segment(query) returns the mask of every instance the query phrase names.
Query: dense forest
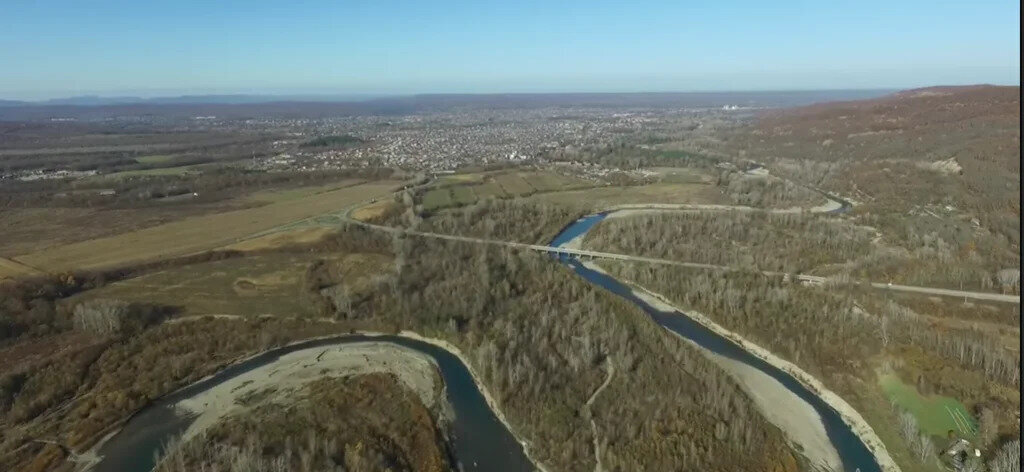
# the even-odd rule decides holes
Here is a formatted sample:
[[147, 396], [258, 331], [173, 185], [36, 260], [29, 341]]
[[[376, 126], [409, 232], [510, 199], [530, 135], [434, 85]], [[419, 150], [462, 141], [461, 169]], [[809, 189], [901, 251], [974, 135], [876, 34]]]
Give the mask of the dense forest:
[[[788, 283], [780, 279], [742, 272], [716, 273], [673, 267], [623, 263], [603, 263], [616, 276], [666, 296], [683, 309], [703, 313], [722, 326], [791, 361], [821, 380], [862, 412], [881, 434], [894, 458], [911, 470], [930, 470], [937, 458], [934, 452], [944, 446], [921, 441], [918, 431], [905, 435], [899, 444], [894, 437], [885, 438], [885, 432], [900, 422], [897, 410], [878, 411], [864, 382], [873, 382], [878, 368], [895, 370], [904, 378], [914, 379], [920, 390], [956, 397], [973, 406], [975, 416], [986, 419], [980, 427], [991, 431], [982, 447], [992, 451], [1019, 435], [1019, 424], [1013, 416], [1020, 406], [1019, 389], [1020, 382], [1019, 355], [1006, 349], [990, 337], [969, 330], [935, 326], [930, 318], [919, 314], [891, 299], [880, 298], [874, 293], [840, 285], [831, 290]], [[922, 447], [929, 448], [927, 454], [919, 452]]]
[[[147, 323], [106, 323], [108, 311], [119, 319], [134, 319], [136, 312], [117, 302], [77, 309], [79, 316], [93, 316], [103, 323], [75, 322], [76, 308], [60, 301], [69, 293], [102, 286], [102, 279], [78, 277], [92, 284], [67, 286], [55, 280], [37, 286], [21, 285], [16, 304], [5, 307], [21, 319], [39, 320], [40, 327], [17, 332], [18, 339], [46, 346], [63, 336], [79, 340], [62, 354], [3, 374], [3, 436], [0, 446], [0, 465], [19, 470], [51, 470], [64, 461], [62, 448], [32, 441], [40, 437], [56, 438], [77, 452], [83, 450], [131, 413], [172, 390], [217, 370], [231, 360], [301, 338], [360, 329], [383, 331], [408, 329], [450, 341], [466, 354], [518, 434], [530, 443], [538, 460], [553, 470], [593, 470], [595, 463], [594, 441], [606, 469], [795, 470], [797, 463], [779, 431], [764, 420], [734, 382], [690, 346], [668, 335], [637, 308], [584, 282], [546, 256], [497, 248], [414, 238], [394, 238], [356, 227], [350, 227], [316, 245], [281, 249], [308, 253], [314, 258], [302, 286], [315, 317], [328, 316], [331, 322], [297, 318], [203, 319], [174, 323], [146, 316]], [[350, 298], [348, 287], [367, 281], [338, 280], [328, 261], [316, 262], [316, 256], [348, 251], [385, 253], [394, 257], [394, 270], [373, 276], [375, 289]], [[585, 416], [584, 404], [606, 378], [609, 363], [616, 372]]]
[[1016, 293], [1019, 289], [1019, 273], [1015, 269], [1015, 256], [1006, 253], [1007, 247], [989, 234], [949, 225], [932, 225], [934, 230], [927, 233], [908, 230], [901, 233], [879, 231], [881, 217], [842, 218], [804, 213], [773, 214], [752, 212], [734, 212], [696, 213], [667, 212], [622, 218], [608, 218], [587, 234], [586, 245], [596, 250], [727, 266], [744, 269], [831, 276], [843, 280], [862, 280]]

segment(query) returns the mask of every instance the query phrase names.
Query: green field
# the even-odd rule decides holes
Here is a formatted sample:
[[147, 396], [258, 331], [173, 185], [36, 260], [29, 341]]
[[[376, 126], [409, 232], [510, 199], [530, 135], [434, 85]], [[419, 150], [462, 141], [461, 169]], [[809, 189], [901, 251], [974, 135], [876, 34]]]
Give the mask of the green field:
[[487, 173], [474, 173], [449, 175], [440, 178], [437, 185], [422, 195], [421, 202], [425, 210], [430, 211], [446, 208], [469, 205], [483, 199], [492, 198], [504, 199], [553, 192], [561, 192], [594, 187], [596, 183], [585, 180], [548, 171], [526, 171], [506, 170]]
[[452, 206], [452, 201], [450, 189], [446, 188], [439, 188], [428, 191], [423, 198], [423, 208], [429, 211]]
[[150, 176], [173, 175], [180, 175], [189, 172], [196, 172], [207, 166], [206, 164], [200, 164], [196, 165], [191, 165], [175, 167], [165, 167], [149, 169], [142, 169], [122, 171], [100, 176], [106, 178], [117, 179], [136, 176]]
[[914, 415], [922, 432], [935, 436], [945, 437], [946, 433], [951, 429], [968, 437], [973, 437], [977, 430], [977, 422], [971, 416], [962, 403], [954, 398], [936, 395], [922, 396], [914, 386], [906, 384], [894, 374], [885, 374], [879, 377], [879, 383], [889, 400]]
[[710, 177], [696, 170], [687, 168], [674, 168], [664, 167], [662, 168], [656, 168], [652, 169], [660, 175], [660, 181], [664, 183], [680, 183], [685, 184], [710, 182]]
[[457, 205], [466, 205], [474, 203], [477, 199], [471, 187], [467, 186], [454, 186], [450, 188], [453, 202]]
[[438, 186], [453, 185], [471, 183], [481, 183], [484, 178], [484, 174], [478, 173], [469, 173], [465, 174], [456, 174], [443, 176], [438, 179]]
[[517, 174], [509, 173], [507, 174], [503, 174], [495, 177], [496, 182], [502, 187], [507, 194], [519, 196], [531, 194], [536, 191], [523, 177]]
[[152, 155], [148, 156], [144, 156], [135, 158], [136, 161], [143, 164], [157, 164], [167, 162], [171, 160], [175, 156], [169, 155]]
[[473, 190], [477, 198], [483, 199], [488, 197], [501, 198], [505, 197], [506, 195], [502, 188], [497, 184], [493, 182], [487, 182], [473, 187]]
[[525, 177], [531, 185], [539, 191], [547, 191], [572, 188], [573, 184], [566, 178], [557, 174], [541, 173], [532, 173], [530, 174], [526, 174]]

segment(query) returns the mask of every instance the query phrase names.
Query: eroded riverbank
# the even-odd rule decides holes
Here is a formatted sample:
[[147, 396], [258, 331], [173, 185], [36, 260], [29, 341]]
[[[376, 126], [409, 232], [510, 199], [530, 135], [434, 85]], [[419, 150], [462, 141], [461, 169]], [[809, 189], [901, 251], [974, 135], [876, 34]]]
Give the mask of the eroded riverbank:
[[[503, 414], [494, 409], [497, 405], [457, 349], [440, 340], [432, 340], [409, 332], [398, 335], [369, 333], [335, 336], [301, 341], [253, 356], [230, 366], [213, 375], [168, 395], [134, 415], [121, 429], [95, 448], [99, 458], [90, 470], [118, 472], [151, 471], [155, 465], [154, 457], [172, 437], [186, 433], [197, 417], [190, 415], [181, 415], [182, 409], [177, 406], [186, 399], [193, 399], [192, 406], [199, 410], [195, 402], [205, 398], [207, 404], [231, 397], [220, 389], [218, 394], [204, 393], [230, 381], [228, 392], [248, 380], [269, 378], [275, 370], [265, 366], [277, 364], [294, 381], [317, 372], [317, 368], [310, 370], [303, 367], [303, 362], [315, 364], [315, 357], [329, 349], [362, 344], [362, 346], [387, 344], [416, 352], [429, 358], [444, 385], [444, 396], [453, 414], [448, 430], [452, 451], [465, 470], [528, 471], [538, 469], [526, 454], [525, 443], [516, 438]], [[425, 392], [427, 386], [415, 378], [417, 368], [407, 364], [416, 358], [390, 349], [384, 350], [376, 347], [371, 350], [381, 363], [395, 361], [403, 366], [397, 370], [405, 370], [409, 381], [420, 384], [419, 388]], [[343, 354], [333, 363], [340, 370], [365, 368], [352, 366], [359, 359]], [[215, 421], [217, 412], [211, 410], [205, 423]], [[316, 353], [311, 361], [308, 356]]]

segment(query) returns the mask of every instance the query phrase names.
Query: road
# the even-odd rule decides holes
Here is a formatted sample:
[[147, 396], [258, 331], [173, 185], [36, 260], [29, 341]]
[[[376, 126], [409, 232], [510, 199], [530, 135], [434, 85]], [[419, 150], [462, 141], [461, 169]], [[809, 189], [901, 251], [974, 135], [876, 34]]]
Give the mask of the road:
[[[342, 213], [341, 219], [346, 222], [379, 231], [410, 236], [430, 238], [479, 244], [495, 245], [524, 250], [538, 251], [560, 256], [572, 256], [586, 258], [670, 265], [698, 269], [722, 271], [750, 271], [733, 267], [701, 263], [678, 261], [615, 253], [532, 244], [408, 230], [364, 222], [351, 217], [351, 212], [371, 201], [352, 206]], [[849, 282], [854, 284], [869, 285], [874, 288], [900, 292], [905, 292], [979, 300], [1015, 303], [1020, 304], [1020, 296], [985, 292], [976, 292], [938, 288], [901, 285], [877, 282]], [[824, 277], [802, 274], [794, 275], [771, 271], [761, 271], [761, 275], [772, 276], [791, 277], [804, 282], [815, 284], [823, 284], [830, 281]], [[663, 211], [669, 210], [693, 211], [697, 205], [678, 205], [670, 206], [654, 204], [649, 206], [639, 205], [630, 205], [629, 209], [634, 210], [647, 209]], [[731, 209], [749, 211], [750, 207], [732, 207], [715, 205], [714, 210], [727, 210]], [[824, 206], [817, 212], [826, 212], [831, 210]], [[781, 212], [788, 212], [792, 210], [777, 210]]]

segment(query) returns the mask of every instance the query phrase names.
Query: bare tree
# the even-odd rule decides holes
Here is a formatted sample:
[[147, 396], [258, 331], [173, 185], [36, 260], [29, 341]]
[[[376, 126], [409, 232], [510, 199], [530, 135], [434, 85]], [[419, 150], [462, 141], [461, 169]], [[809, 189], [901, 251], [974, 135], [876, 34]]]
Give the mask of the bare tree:
[[1020, 454], [1020, 443], [1019, 438], [1006, 443], [1000, 448], [992, 459], [988, 463], [989, 472], [1019, 472], [1021, 463]]
[[73, 312], [73, 323], [76, 330], [98, 335], [109, 335], [121, 332], [129, 307], [126, 302], [119, 300], [98, 299], [84, 302], [77, 305]]

